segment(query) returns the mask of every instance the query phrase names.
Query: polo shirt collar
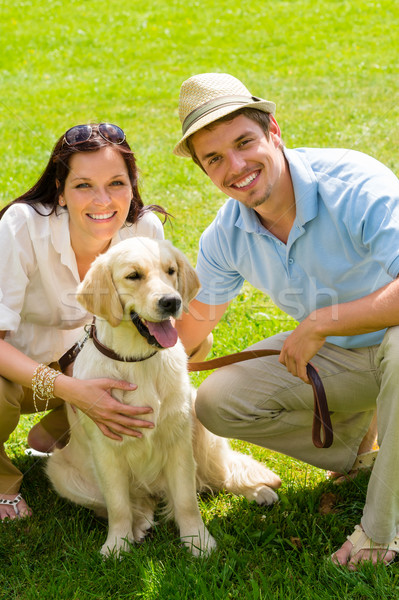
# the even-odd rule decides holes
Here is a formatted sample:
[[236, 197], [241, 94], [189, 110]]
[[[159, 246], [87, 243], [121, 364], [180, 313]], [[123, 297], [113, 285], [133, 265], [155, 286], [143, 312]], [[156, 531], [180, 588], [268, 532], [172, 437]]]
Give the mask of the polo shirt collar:
[[[317, 193], [318, 189], [317, 180], [305, 156], [296, 150], [291, 150], [284, 148], [284, 153], [288, 163], [292, 180], [296, 202], [296, 220], [299, 225], [303, 226], [317, 216], [318, 212], [318, 206]], [[255, 211], [238, 202], [237, 203], [239, 213], [235, 225], [239, 228], [249, 233], [255, 233], [268, 234], [267, 230], [261, 224]]]
[[318, 185], [316, 177], [304, 153], [297, 150], [284, 149], [284, 153], [288, 162], [294, 190], [296, 205], [296, 221], [302, 226], [316, 217], [318, 213]]

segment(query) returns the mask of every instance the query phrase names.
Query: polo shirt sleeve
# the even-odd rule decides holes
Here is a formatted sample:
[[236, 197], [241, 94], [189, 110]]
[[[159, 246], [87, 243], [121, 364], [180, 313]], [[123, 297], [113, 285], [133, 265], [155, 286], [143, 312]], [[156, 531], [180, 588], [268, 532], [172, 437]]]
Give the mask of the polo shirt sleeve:
[[216, 220], [205, 230], [200, 239], [198, 256], [196, 270], [201, 284], [201, 288], [196, 298], [200, 302], [210, 305], [219, 305], [230, 301], [238, 295], [243, 284], [244, 279], [237, 271], [229, 258], [229, 243], [232, 243], [226, 237], [223, 228], [219, 228]]
[[370, 157], [366, 158], [371, 162], [367, 165], [369, 175], [363, 183], [350, 212], [351, 230], [371, 255], [392, 278], [396, 278], [399, 273], [399, 180], [389, 169]]
[[18, 204], [8, 210], [0, 221], [0, 254], [1, 258], [0, 279], [0, 331], [16, 331], [20, 323], [20, 314], [23, 306], [30, 275], [35, 268], [35, 257], [26, 219], [23, 212], [18, 210]]

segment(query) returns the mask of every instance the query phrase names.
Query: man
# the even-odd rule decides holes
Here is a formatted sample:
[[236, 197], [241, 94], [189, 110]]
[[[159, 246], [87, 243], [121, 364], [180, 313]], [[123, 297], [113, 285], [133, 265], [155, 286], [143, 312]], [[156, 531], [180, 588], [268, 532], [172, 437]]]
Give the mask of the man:
[[[399, 418], [399, 288], [399, 182], [392, 172], [373, 158], [354, 151], [325, 149], [284, 149], [273, 103], [253, 96], [241, 82], [227, 74], [202, 74], [185, 81], [181, 87], [179, 109], [184, 134], [174, 151], [177, 156], [190, 156], [229, 199], [201, 237], [197, 269], [203, 287], [190, 307], [190, 313], [178, 323], [179, 334], [189, 353], [206, 339], [246, 280], [269, 295], [276, 304], [300, 322], [295, 331], [279, 334], [252, 346], [281, 350], [279, 357], [265, 357], [225, 367], [209, 376], [199, 388], [195, 412], [204, 425], [218, 435], [245, 440], [297, 458], [321, 468], [346, 473], [371, 457], [375, 460], [369, 483], [361, 525], [333, 556], [333, 560], [352, 569], [363, 560], [391, 562], [399, 549], [397, 530], [399, 515], [399, 446], [397, 439]], [[311, 439], [313, 397], [306, 370], [309, 360], [319, 372], [326, 391], [335, 438], [331, 448], [315, 449]], [[370, 452], [374, 441], [373, 415], [378, 404], [379, 451], [376, 457]]]

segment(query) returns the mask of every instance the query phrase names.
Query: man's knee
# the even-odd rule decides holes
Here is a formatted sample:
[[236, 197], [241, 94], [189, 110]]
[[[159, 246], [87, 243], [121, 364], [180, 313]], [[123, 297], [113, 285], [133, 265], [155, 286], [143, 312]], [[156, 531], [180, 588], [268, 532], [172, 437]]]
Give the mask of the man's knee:
[[225, 429], [221, 415], [221, 406], [225, 404], [225, 389], [220, 384], [220, 380], [215, 373], [207, 378], [199, 387], [195, 403], [195, 409], [196, 415], [199, 420], [208, 430], [217, 435], [225, 437]]
[[383, 363], [387, 364], [392, 363], [396, 367], [399, 363], [399, 326], [397, 326], [388, 328], [385, 334], [382, 342], [378, 350], [376, 357], [376, 363], [377, 367], [382, 366]]

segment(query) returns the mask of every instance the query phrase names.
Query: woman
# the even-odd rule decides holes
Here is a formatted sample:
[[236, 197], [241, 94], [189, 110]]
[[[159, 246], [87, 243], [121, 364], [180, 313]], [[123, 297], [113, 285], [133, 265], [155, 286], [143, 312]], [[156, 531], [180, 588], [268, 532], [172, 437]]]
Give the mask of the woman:
[[163, 238], [163, 227], [153, 211], [159, 212], [167, 219], [167, 213], [159, 206], [143, 206], [137, 186], [137, 170], [134, 156], [121, 129], [114, 125], [102, 123], [94, 125], [78, 125], [68, 130], [57, 142], [46, 168], [37, 183], [27, 192], [0, 211], [0, 253], [2, 260], [0, 271], [0, 519], [30, 516], [32, 511], [19, 493], [22, 475], [5, 454], [4, 444], [18, 423], [20, 414], [53, 409], [29, 432], [28, 441], [31, 447], [44, 452], [64, 444], [68, 425], [63, 407], [65, 401], [83, 411], [93, 419], [104, 434], [113, 439], [121, 440], [121, 434], [141, 437], [139, 428], [152, 426], [150, 422], [141, 420], [138, 416], [152, 411], [148, 408], [138, 408], [120, 404], [110, 394], [112, 388], [131, 389], [137, 387], [131, 382], [102, 379], [84, 381], [71, 378], [71, 365], [62, 373], [58, 361], [82, 334], [82, 328], [91, 318], [75, 300], [75, 290], [95, 258], [110, 246], [127, 237], [140, 235]]

